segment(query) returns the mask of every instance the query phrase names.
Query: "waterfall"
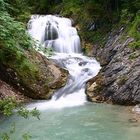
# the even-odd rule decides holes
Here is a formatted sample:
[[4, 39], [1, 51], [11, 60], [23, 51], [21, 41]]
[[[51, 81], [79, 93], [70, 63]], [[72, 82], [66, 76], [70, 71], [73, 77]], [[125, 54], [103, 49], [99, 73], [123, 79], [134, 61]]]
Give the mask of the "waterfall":
[[62, 53], [79, 53], [81, 52], [80, 45], [80, 39], [77, 33], [77, 31], [73, 26], [72, 28], [72, 23], [70, 19], [66, 18], [49, 15], [45, 16], [34, 15], [29, 22], [28, 26], [29, 30], [29, 32], [33, 38], [37, 40], [44, 45], [44, 47], [48, 48], [52, 48], [54, 51]]
[[55, 92], [51, 100], [50, 101], [38, 103], [36, 104], [39, 109], [54, 108], [58, 108], [82, 105], [86, 102], [87, 102], [86, 98], [85, 91], [86, 82], [93, 77], [97, 75], [100, 69], [100, 65], [94, 58], [85, 56], [81, 53], [80, 37], [78, 36], [76, 28], [72, 27], [72, 22], [70, 19], [62, 17], [50, 15], [44, 16], [34, 15], [29, 22], [28, 26], [28, 30], [31, 36], [36, 40], [42, 44], [43, 44], [43, 47], [50, 48], [51, 48], [55, 51], [55, 55], [51, 57], [52, 60], [56, 62], [59, 66], [68, 70], [70, 75], [68, 80], [66, 86], [62, 88]]

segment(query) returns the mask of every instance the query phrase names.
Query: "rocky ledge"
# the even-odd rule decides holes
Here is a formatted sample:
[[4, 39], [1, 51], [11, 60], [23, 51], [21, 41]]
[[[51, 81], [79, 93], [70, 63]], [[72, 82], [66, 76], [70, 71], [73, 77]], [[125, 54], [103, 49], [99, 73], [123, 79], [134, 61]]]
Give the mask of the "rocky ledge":
[[140, 104], [140, 50], [129, 47], [129, 44], [134, 41], [134, 39], [128, 36], [126, 36], [123, 28], [121, 28], [118, 32], [115, 33], [111, 33], [106, 44], [105, 45], [102, 49], [98, 46], [94, 46], [93, 48], [94, 52], [94, 55], [98, 60], [101, 64], [102, 68], [99, 74], [95, 77], [89, 81], [88, 80], [86, 92], [90, 101], [101, 102], [107, 102], [116, 104], [127, 105], [131, 105]]
[[31, 99], [25, 96], [17, 90], [13, 88], [13, 87], [9, 85], [5, 82], [0, 80], [0, 99], [4, 99], [11, 98], [15, 99], [17, 102], [18, 103], [20, 103], [25, 102], [30, 100]]
[[21, 97], [23, 100], [27, 97], [34, 99], [50, 99], [54, 91], [64, 86], [67, 80], [67, 78], [68, 72], [65, 70], [58, 67], [52, 62], [37, 52], [33, 50], [34, 51], [29, 51], [25, 50], [26, 57], [30, 65], [25, 65], [21, 60], [18, 65], [20, 67], [17, 67], [17, 63], [11, 62], [10, 61], [10, 65], [7, 63], [0, 64], [0, 81], [1, 79], [0, 83], [0, 100], [4, 97], [9, 97], [14, 95], [16, 97], [20, 99]]

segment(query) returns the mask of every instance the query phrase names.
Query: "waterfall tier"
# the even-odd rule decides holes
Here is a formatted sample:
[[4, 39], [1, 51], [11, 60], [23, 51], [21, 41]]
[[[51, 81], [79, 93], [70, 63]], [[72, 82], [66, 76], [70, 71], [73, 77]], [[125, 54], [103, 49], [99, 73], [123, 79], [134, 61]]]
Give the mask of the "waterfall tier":
[[72, 27], [72, 22], [70, 19], [56, 16], [51, 15], [43, 16], [35, 15], [31, 17], [31, 19], [28, 24], [29, 32], [33, 38], [37, 40], [41, 43], [46, 47], [48, 48], [52, 48], [54, 51], [64, 53], [79, 53], [81, 52], [80, 45], [80, 39], [77, 33], [77, 32], [76, 28]]
[[82, 105], [87, 101], [86, 99], [85, 90], [86, 82], [93, 77], [96, 76], [100, 69], [100, 65], [94, 58], [90, 58], [83, 55], [82, 56], [80, 45], [80, 39], [77, 33], [77, 32], [76, 28], [72, 27], [72, 22], [70, 19], [56, 16], [49, 15], [45, 16], [32, 16], [31, 20], [29, 22], [29, 32], [33, 38], [39, 41], [42, 45], [43, 43], [44, 47], [51, 48], [55, 51], [55, 55], [50, 58], [51, 59], [56, 62], [59, 66], [69, 71], [69, 78], [65, 86], [54, 93], [53, 97], [50, 101], [41, 103], [37, 103], [37, 107], [40, 109], [45, 109], [49, 107], [52, 108], [70, 107], [73, 106]]

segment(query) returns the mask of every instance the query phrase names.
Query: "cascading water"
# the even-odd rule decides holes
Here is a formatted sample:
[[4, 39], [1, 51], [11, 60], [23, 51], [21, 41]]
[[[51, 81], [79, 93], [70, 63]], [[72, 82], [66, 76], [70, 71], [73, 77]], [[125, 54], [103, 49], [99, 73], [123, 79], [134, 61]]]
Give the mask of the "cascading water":
[[76, 28], [72, 27], [72, 22], [70, 19], [56, 16], [49, 15], [45, 16], [34, 15], [29, 22], [29, 32], [33, 38], [43, 45], [44, 48], [51, 48], [55, 51], [55, 55], [51, 57], [59, 66], [68, 70], [70, 75], [68, 80], [66, 86], [54, 93], [54, 95], [50, 101], [38, 103], [32, 107], [36, 106], [40, 109], [53, 108], [51, 107], [58, 108], [64, 107], [66, 106], [71, 106], [82, 105], [86, 102], [85, 87], [86, 81], [95, 76], [96, 76], [100, 69], [100, 65], [94, 58], [90, 58], [82, 55], [80, 45], [80, 39], [77, 33], [77, 32]]
[[[48, 15], [50, 16], [33, 16], [29, 23], [30, 27], [29, 31], [33, 38], [37, 40], [41, 43], [45, 45], [44, 47], [52, 47], [57, 53], [51, 58], [60, 66], [68, 70], [70, 74], [69, 78], [65, 87], [59, 90], [54, 94], [53, 98], [49, 101], [45, 101], [33, 104], [26, 106], [30, 109], [36, 107], [41, 110], [40, 120], [38, 121], [33, 117], [30, 116], [28, 119], [25, 119], [16, 114], [9, 117], [3, 118], [0, 122], [0, 139], [7, 138], [14, 140], [22, 140], [23, 138], [33, 140], [105, 140], [140, 140], [140, 125], [132, 114], [130, 114], [130, 109], [126, 109], [126, 107], [120, 106], [115, 106], [107, 104], [97, 104], [95, 103], [91, 104], [89, 103], [84, 106], [79, 106], [75, 108], [64, 108], [61, 110], [51, 108], [59, 108], [79, 105], [83, 105], [86, 101], [85, 92], [85, 82], [89, 79], [97, 74], [100, 68], [100, 66], [95, 59], [84, 56], [80, 53], [80, 43], [79, 38], [75, 30], [71, 25], [71, 21], [68, 19]], [[71, 43], [74, 41], [76, 43]], [[40, 51], [40, 53], [44, 53]]]
[[72, 23], [70, 19], [66, 18], [63, 18], [55, 16], [50, 15], [44, 16], [43, 16], [36, 15], [32, 16], [30, 21], [29, 22], [29, 32], [33, 38], [37, 40], [45, 46], [45, 47], [54, 49], [54, 51], [64, 53], [79, 53], [81, 52], [80, 47], [80, 39], [78, 35], [77, 36], [77, 31], [73, 26], [72, 28]]

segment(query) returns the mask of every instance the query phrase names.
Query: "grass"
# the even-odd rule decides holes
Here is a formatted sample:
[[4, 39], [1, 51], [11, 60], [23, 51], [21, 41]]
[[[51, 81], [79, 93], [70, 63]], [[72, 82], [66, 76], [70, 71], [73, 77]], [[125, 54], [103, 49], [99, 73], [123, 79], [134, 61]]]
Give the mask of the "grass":
[[139, 11], [136, 15], [135, 19], [134, 20], [131, 24], [130, 26], [131, 26], [129, 31], [128, 34], [130, 36], [134, 38], [136, 40], [134, 42], [130, 43], [129, 47], [135, 49], [140, 49], [140, 13]]

